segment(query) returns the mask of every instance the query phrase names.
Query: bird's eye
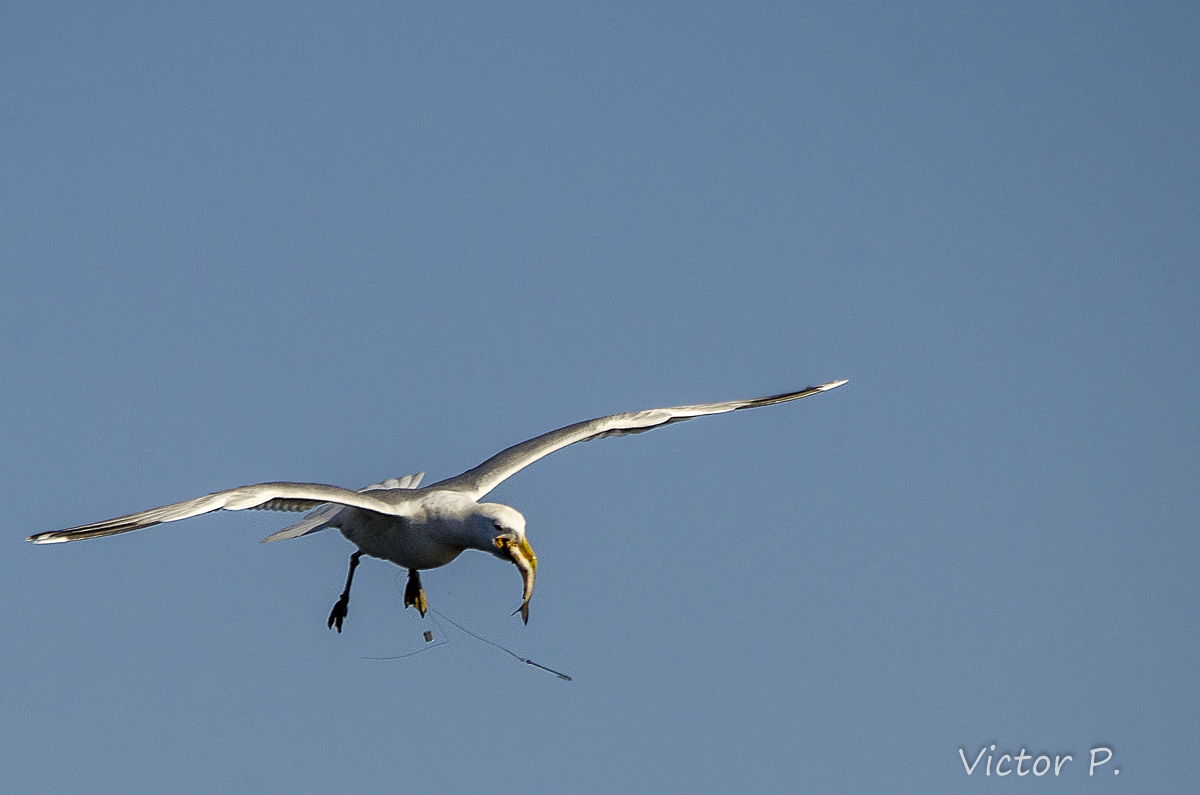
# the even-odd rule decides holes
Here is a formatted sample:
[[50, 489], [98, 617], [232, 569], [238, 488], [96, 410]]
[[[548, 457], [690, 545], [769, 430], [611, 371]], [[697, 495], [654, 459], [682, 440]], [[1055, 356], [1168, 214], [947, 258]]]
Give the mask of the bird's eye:
[[507, 538], [501, 536], [494, 539], [494, 543], [497, 548], [502, 549], [506, 549], [509, 543]]

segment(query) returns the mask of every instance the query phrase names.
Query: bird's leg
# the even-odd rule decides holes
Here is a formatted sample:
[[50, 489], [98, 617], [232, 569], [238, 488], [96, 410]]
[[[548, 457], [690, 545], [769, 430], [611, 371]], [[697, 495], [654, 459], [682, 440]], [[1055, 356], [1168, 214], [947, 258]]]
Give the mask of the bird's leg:
[[422, 588], [418, 571], [415, 569], [409, 569], [409, 573], [404, 595], [404, 599], [405, 607], [414, 606], [420, 613], [423, 618], [428, 608], [426, 597]]
[[327, 624], [329, 628], [336, 628], [337, 632], [341, 632], [343, 622], [347, 614], [351, 587], [355, 570], [363, 551], [357, 551], [350, 556], [349, 570], [344, 590], [330, 613]]

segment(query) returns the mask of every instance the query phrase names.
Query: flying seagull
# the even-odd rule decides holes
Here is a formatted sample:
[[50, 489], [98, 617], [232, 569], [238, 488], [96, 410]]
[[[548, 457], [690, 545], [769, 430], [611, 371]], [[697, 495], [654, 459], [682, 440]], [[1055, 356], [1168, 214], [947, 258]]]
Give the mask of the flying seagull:
[[463, 474], [420, 488], [422, 473], [395, 478], [355, 491], [324, 484], [273, 482], [244, 486], [153, 509], [59, 531], [40, 533], [26, 539], [38, 544], [59, 543], [118, 534], [219, 510], [312, 511], [300, 522], [270, 535], [264, 542], [294, 538], [334, 527], [358, 548], [351, 556], [345, 588], [329, 615], [328, 626], [340, 632], [347, 613], [353, 575], [363, 553], [409, 569], [404, 601], [424, 615], [428, 607], [418, 571], [445, 566], [466, 549], [482, 550], [515, 565], [523, 578], [523, 600], [518, 610], [526, 624], [538, 561], [527, 539], [524, 515], [507, 505], [478, 501], [505, 479], [552, 452], [577, 442], [643, 432], [697, 417], [788, 402], [839, 387], [848, 381], [840, 380], [796, 391], [762, 398], [663, 408], [607, 416], [569, 425], [509, 447]]

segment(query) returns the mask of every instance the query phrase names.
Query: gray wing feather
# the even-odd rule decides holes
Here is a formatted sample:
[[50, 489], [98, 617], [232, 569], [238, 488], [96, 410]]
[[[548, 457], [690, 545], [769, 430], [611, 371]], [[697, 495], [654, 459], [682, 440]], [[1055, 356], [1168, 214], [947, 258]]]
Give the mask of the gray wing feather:
[[392, 515], [396, 514], [397, 509], [376, 497], [330, 485], [280, 482], [273, 482], [240, 487], [169, 505], [86, 525], [31, 536], [27, 540], [37, 543], [57, 543], [111, 535], [140, 529], [165, 522], [175, 521], [218, 510], [266, 509], [283, 510], [305, 510], [321, 503], [336, 503]]
[[360, 489], [360, 493], [376, 490], [391, 489], [397, 488], [402, 489], [417, 489], [425, 473], [420, 471], [417, 473], [404, 475], [397, 478], [390, 478], [384, 481]]
[[697, 417], [771, 405], [795, 400], [838, 387], [847, 382], [841, 380], [792, 392], [760, 398], [654, 409], [644, 411], [611, 415], [566, 426], [505, 449], [479, 465], [459, 475], [434, 484], [430, 488], [458, 491], [478, 500], [510, 476], [548, 454], [575, 443], [595, 439], [643, 432]]
[[346, 506], [334, 503], [327, 503], [308, 514], [303, 520], [278, 531], [263, 539], [262, 543], [272, 542], [290, 539], [302, 536], [332, 527], [338, 527], [344, 514], [350, 512]]
[[[264, 539], [262, 543], [266, 543], [296, 538], [332, 527], [338, 527], [345, 514], [349, 512], [345, 505], [328, 502], [310, 513], [299, 522], [276, 532]], [[421, 472], [387, 480], [361, 489], [360, 493], [389, 489], [416, 489], [425, 473]]]

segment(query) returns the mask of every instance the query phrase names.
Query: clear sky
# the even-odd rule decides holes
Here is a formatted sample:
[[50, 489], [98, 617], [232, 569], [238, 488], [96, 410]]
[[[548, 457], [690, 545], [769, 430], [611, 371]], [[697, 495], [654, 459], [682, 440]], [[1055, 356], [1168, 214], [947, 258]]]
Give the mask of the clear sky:
[[[0, 786], [19, 793], [640, 792], [1188, 792], [1200, 776], [1200, 33], [1196, 3], [561, 4], [7, 3], [0, 12], [0, 480], [6, 507], [0, 569], [5, 638], [0, 670]], [[848, 386], [804, 401], [573, 447], [520, 472], [492, 495], [524, 512], [540, 564], [529, 626], [510, 616], [521, 595], [516, 569], [474, 552], [424, 577], [430, 603], [475, 632], [575, 677], [567, 684], [402, 607], [397, 567], [365, 559], [341, 636], [324, 627], [353, 547], [334, 532], [261, 546], [291, 515], [225, 512], [103, 540], [36, 548], [23, 538], [248, 483], [293, 479], [355, 487], [414, 471], [445, 478], [524, 438], [587, 417], [656, 406], [766, 395], [842, 377]], [[961, 759], [995, 743], [999, 755], [1073, 755], [1057, 777], [967, 775]], [[448, 642], [399, 661], [368, 660], [422, 649], [425, 628]], [[1088, 777], [1089, 751], [1111, 747], [1114, 759]]]

